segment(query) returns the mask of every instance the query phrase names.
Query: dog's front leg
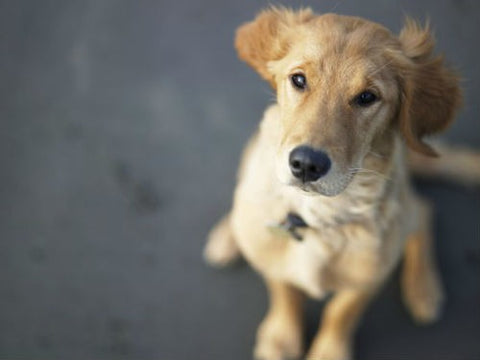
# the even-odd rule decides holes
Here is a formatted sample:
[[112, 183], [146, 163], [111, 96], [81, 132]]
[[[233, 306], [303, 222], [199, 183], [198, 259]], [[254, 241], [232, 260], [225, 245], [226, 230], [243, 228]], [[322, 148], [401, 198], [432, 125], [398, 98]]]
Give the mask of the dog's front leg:
[[326, 306], [323, 317], [320, 329], [314, 340], [307, 356], [307, 360], [352, 360], [351, 354], [353, 333], [363, 312], [375, 293], [375, 289], [353, 289], [351, 290], [342, 290], [336, 293]]
[[419, 213], [419, 226], [416, 232], [409, 235], [405, 248], [405, 257], [403, 265], [402, 278], [402, 288], [404, 301], [416, 321], [420, 324], [428, 324], [438, 319], [440, 315], [444, 299], [444, 293], [440, 275], [437, 269], [435, 259], [433, 239], [431, 232], [431, 209], [427, 202], [418, 199]]
[[299, 359], [302, 354], [303, 350], [303, 309], [304, 295], [297, 289], [287, 283], [270, 280], [266, 280], [270, 299], [270, 306], [267, 314], [259, 327], [257, 334], [257, 340], [254, 352], [255, 359], [270, 360]]

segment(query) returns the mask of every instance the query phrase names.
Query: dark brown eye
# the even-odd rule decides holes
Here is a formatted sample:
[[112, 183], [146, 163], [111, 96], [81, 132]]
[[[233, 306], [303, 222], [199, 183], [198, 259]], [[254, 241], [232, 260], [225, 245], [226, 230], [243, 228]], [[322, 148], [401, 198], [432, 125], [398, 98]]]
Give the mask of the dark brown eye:
[[372, 104], [378, 99], [376, 95], [370, 91], [365, 91], [356, 96], [354, 100], [356, 104], [362, 107], [366, 107], [371, 105]]
[[304, 90], [306, 87], [307, 86], [307, 82], [306, 77], [302, 74], [293, 74], [291, 77], [291, 81], [294, 87], [298, 89], [299, 90]]

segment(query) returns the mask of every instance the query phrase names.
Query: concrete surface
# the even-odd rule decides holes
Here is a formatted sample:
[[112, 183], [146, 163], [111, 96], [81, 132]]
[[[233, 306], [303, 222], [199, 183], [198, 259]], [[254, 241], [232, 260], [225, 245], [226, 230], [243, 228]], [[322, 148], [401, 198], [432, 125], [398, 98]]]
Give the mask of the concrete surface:
[[[243, 360], [251, 358], [255, 330], [266, 308], [266, 294], [260, 279], [246, 265], [218, 272], [203, 265], [201, 254], [205, 235], [217, 218], [229, 207], [239, 152], [272, 97], [269, 87], [236, 58], [231, 41], [235, 28], [268, 3], [264, 1], [129, 1], [125, 0], [45, 1], [0, 1], [0, 234], [0, 359], [216, 359]], [[414, 327], [401, 304], [397, 275], [387, 286], [367, 314], [357, 336], [357, 353], [360, 360], [480, 360], [480, 190], [424, 182], [419, 189], [437, 204], [436, 217], [439, 258], [449, 297], [443, 321], [428, 328]], [[399, 31], [404, 12], [423, 19], [428, 14], [436, 30], [440, 49], [463, 74], [467, 104], [447, 138], [480, 148], [479, 69], [480, 2], [473, 0], [384, 1], [383, 0], [312, 2], [316, 10], [365, 16]], [[308, 337], [314, 335], [321, 306], [313, 302], [308, 307]]]

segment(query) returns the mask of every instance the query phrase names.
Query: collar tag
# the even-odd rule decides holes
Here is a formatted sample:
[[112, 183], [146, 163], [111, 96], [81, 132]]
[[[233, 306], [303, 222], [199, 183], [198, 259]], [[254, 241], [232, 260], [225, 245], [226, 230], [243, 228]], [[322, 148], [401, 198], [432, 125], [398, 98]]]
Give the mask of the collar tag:
[[298, 231], [299, 228], [304, 228], [308, 227], [304, 220], [298, 215], [294, 213], [288, 213], [286, 219], [281, 222], [277, 224], [271, 224], [267, 225], [268, 229], [276, 236], [283, 237], [290, 237], [298, 241], [302, 241], [303, 237]]

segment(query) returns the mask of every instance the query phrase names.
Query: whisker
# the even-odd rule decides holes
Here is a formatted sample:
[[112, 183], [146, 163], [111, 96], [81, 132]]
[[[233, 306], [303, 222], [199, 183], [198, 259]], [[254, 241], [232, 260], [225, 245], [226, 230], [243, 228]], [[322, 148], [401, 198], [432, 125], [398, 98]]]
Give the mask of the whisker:
[[269, 96], [270, 100], [271, 101], [275, 103], [276, 101], [277, 103], [277, 97], [276, 93], [269, 89], [263, 88], [265, 89], [262, 89], [265, 94]]
[[380, 158], [385, 158], [385, 156], [380, 154], [373, 151], [369, 151], [368, 154], [372, 154], [372, 155], [377, 157]]
[[376, 69], [375, 69], [371, 72], [367, 74], [368, 77], [373, 75], [377, 73], [392, 63], [393, 63], [394, 60], [391, 60], [389, 61], [383, 65]]
[[361, 168], [350, 168], [349, 171], [353, 174], [371, 175], [379, 177], [385, 180], [387, 180], [391, 181], [393, 179], [383, 174], [371, 169]]

